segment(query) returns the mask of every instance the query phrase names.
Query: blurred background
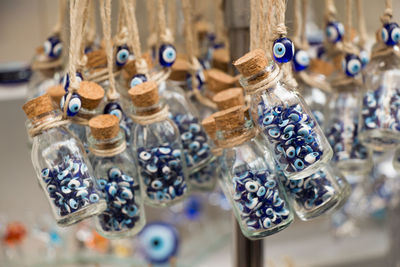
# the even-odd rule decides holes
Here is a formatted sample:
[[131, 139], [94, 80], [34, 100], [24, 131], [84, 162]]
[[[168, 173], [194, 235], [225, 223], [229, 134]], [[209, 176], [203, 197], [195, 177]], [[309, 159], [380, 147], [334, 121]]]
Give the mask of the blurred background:
[[[382, 162], [375, 171], [380, 178], [383, 174], [391, 182], [374, 184], [378, 187], [369, 187], [370, 195], [374, 195], [374, 190], [380, 190], [382, 197], [378, 202], [376, 210], [361, 188], [356, 187], [346, 209], [332, 217], [319, 218], [310, 222], [302, 222], [298, 220], [286, 230], [265, 239], [264, 244], [266, 266], [372, 266], [387, 266], [387, 258], [397, 256], [394, 250], [398, 247], [400, 239], [396, 230], [400, 226], [390, 214], [400, 214], [400, 208], [390, 206], [394, 196], [389, 193], [398, 185], [395, 181], [399, 176], [389, 163], [393, 154], [381, 153], [375, 157], [376, 162]], [[0, 144], [0, 158], [1, 176], [0, 189], [0, 233], [4, 233], [5, 222], [20, 221], [29, 226], [28, 233], [34, 237], [27, 240], [19, 252], [5, 252], [3, 243], [1, 258], [10, 253], [12, 257], [24, 257], [28, 258], [38, 252], [38, 248], [48, 249], [46, 242], [41, 239], [40, 228], [31, 228], [40, 221], [46, 221], [45, 225], [52, 224], [46, 219], [50, 211], [47, 201], [38, 186], [31, 162], [30, 151], [25, 126], [25, 116], [21, 108], [25, 100], [26, 84], [0, 85], [0, 121], [1, 125]], [[196, 196], [201, 199], [200, 220], [186, 217], [177, 223], [183, 238], [181, 246], [182, 266], [232, 266], [233, 235], [232, 217], [228, 206], [219, 192]], [[0, 64], [16, 62], [29, 63], [36, 49], [47, 37], [57, 18], [58, 1], [50, 0], [0, 0]], [[380, 16], [383, 12], [383, 0], [363, 0], [363, 4], [368, 32], [372, 40], [376, 31], [380, 28]], [[310, 0], [308, 32], [320, 30], [323, 24], [324, 0]], [[144, 47], [147, 36], [146, 6], [145, 1], [137, 0], [137, 10], [144, 10], [137, 13], [141, 41]], [[180, 214], [184, 213], [186, 203], [171, 210], [150, 210], [150, 218], [170, 220]], [[214, 18], [214, 6], [210, 0], [195, 1], [197, 13], [211, 22]], [[183, 49], [182, 30], [182, 14], [177, 11], [177, 42], [178, 52]], [[290, 33], [293, 29], [293, 2], [288, 0], [286, 23]], [[339, 20], [344, 22], [344, 12], [345, 0], [335, 0]], [[118, 261], [123, 266], [141, 266], [140, 260], [134, 262], [130, 256]], [[400, 22], [400, 0], [393, 0], [394, 20]], [[58, 233], [67, 240], [80, 229], [63, 229]], [[370, 177], [349, 177], [356, 181], [373, 179]], [[113, 23], [116, 24], [116, 14], [119, 9], [113, 8]], [[66, 261], [67, 266], [78, 266]], [[0, 258], [0, 266], [10, 266], [3, 264]], [[33, 260], [27, 265], [34, 266]], [[117, 266], [112, 261], [109, 266]], [[250, 1], [243, 1], [244, 6]], [[132, 245], [125, 245], [132, 250]], [[97, 30], [101, 30], [100, 22]], [[113, 249], [119, 245], [113, 244]], [[92, 255], [97, 255], [95, 250]]]

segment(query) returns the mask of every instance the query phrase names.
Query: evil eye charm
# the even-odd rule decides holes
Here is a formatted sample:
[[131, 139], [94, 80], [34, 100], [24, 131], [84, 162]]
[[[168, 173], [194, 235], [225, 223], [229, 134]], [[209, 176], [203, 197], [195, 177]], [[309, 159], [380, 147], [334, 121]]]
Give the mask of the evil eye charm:
[[111, 179], [116, 179], [120, 177], [122, 175], [121, 170], [117, 169], [119, 168], [114, 167], [112, 169], [111, 167], [108, 171], [108, 177]]
[[139, 84], [143, 83], [147, 81], [147, 77], [143, 74], [136, 74], [136, 76], [135, 74], [131, 80], [130, 84], [130, 88], [131, 88]]
[[109, 102], [111, 103], [107, 103], [104, 109], [103, 113], [106, 114], [110, 114], [116, 116], [121, 122], [121, 120], [124, 116], [124, 114], [120, 105], [116, 102]]
[[154, 264], [165, 264], [169, 262], [169, 260], [177, 254], [179, 246], [179, 241], [178, 234], [176, 230], [172, 225], [165, 223], [158, 222], [154, 222], [146, 225], [143, 229], [139, 235], [140, 244], [142, 247], [142, 251], [145, 257], [149, 263]]
[[[61, 82], [66, 92], [68, 92], [69, 84], [70, 86], [70, 80], [68, 72], [66, 75], [64, 75]], [[76, 79], [79, 84], [82, 80], [83, 82], [83, 77], [81, 73], [80, 72], [76, 72]]]
[[336, 43], [342, 40], [344, 33], [344, 27], [342, 23], [338, 22], [330, 22], [332, 23], [328, 23], [326, 27], [326, 37], [330, 43]]
[[362, 68], [362, 64], [361, 59], [357, 56], [353, 54], [347, 54], [343, 60], [342, 62], [342, 66], [343, 70], [349, 77], [353, 77], [360, 73], [360, 72]]
[[381, 31], [381, 36], [384, 43], [389, 46], [393, 46], [399, 43], [400, 39], [400, 28], [398, 24], [396, 23], [389, 23], [384, 25]]
[[176, 50], [174, 46], [170, 44], [163, 44], [159, 49], [159, 62], [161, 66], [165, 67], [169, 67], [173, 65], [176, 59]]
[[279, 39], [275, 40], [273, 47], [273, 55], [275, 60], [280, 63], [285, 63], [291, 61], [294, 55], [294, 51], [295, 51], [293, 43], [289, 38], [284, 37]]
[[[71, 117], [76, 115], [79, 111], [81, 107], [81, 100], [78, 94], [77, 93], [73, 93], [68, 104], [67, 111], [67, 115]], [[62, 98], [60, 102], [61, 111], [62, 110], [64, 110], [64, 107], [66, 99], [68, 94], [65, 94]]]
[[51, 36], [44, 42], [43, 46], [45, 55], [50, 58], [55, 59], [59, 58], [61, 56], [62, 50], [62, 44], [60, 40], [57, 36]]
[[301, 71], [305, 69], [309, 66], [310, 62], [310, 60], [309, 56], [307, 52], [303, 50], [297, 50], [294, 55], [293, 62], [293, 64], [295, 71]]
[[[202, 70], [198, 70], [196, 74], [197, 86], [198, 89], [201, 89], [205, 83], [205, 78], [204, 74]], [[188, 74], [186, 78], [187, 85], [189, 89], [192, 89], [192, 75], [190, 74]]]
[[124, 46], [119, 46], [117, 47], [116, 58], [116, 65], [120, 67], [124, 66], [128, 60], [129, 58], [130, 52], [128, 47], [126, 46], [128, 45], [122, 45]]
[[360, 52], [359, 57], [361, 61], [362, 65], [362, 69], [363, 68], [368, 64], [370, 59], [369, 54], [367, 51], [364, 50]]

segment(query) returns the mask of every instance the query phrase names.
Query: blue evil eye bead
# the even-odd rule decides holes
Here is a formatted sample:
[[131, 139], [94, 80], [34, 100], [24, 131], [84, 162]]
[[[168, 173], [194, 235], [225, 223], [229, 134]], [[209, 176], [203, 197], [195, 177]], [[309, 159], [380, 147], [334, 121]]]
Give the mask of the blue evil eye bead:
[[178, 234], [176, 230], [172, 225], [166, 223], [156, 222], [147, 224], [139, 235], [140, 244], [142, 249], [141, 250], [148, 262], [155, 264], [165, 264], [169, 262], [169, 260], [177, 254], [179, 246], [179, 241]]
[[384, 25], [381, 31], [381, 37], [384, 43], [389, 46], [393, 46], [399, 43], [400, 39], [400, 28], [398, 24], [396, 23], [388, 23]]
[[108, 177], [113, 180], [115, 180], [122, 176], [121, 170], [115, 167], [108, 169]]
[[[198, 89], [201, 89], [205, 83], [205, 78], [204, 74], [202, 70], [198, 70], [196, 74], [197, 86]], [[192, 75], [188, 74], [186, 78], [187, 85], [189, 89], [192, 89]]]
[[[64, 75], [61, 82], [66, 92], [68, 92], [69, 84], [70, 86], [70, 80], [68, 72], [66, 75]], [[80, 72], [76, 72], [76, 79], [79, 84], [82, 80], [83, 82], [83, 77], [81, 73]]]
[[295, 71], [301, 71], [305, 69], [309, 66], [310, 62], [310, 58], [307, 52], [303, 50], [297, 50], [295, 52], [293, 60], [293, 64]]
[[45, 41], [43, 46], [45, 55], [50, 58], [51, 58], [55, 59], [60, 57], [62, 52], [62, 43], [58, 37], [56, 36], [51, 36]]
[[[67, 115], [71, 117], [76, 115], [79, 111], [81, 107], [81, 101], [80, 97], [77, 93], [73, 93], [68, 104], [67, 111]], [[60, 102], [61, 111], [62, 110], [64, 110], [64, 106], [68, 93], [63, 96]]]
[[143, 83], [147, 81], [147, 77], [143, 74], [136, 74], [136, 76], [135, 74], [131, 80], [130, 84], [130, 88], [131, 88], [139, 84]]
[[176, 59], [176, 50], [174, 46], [170, 44], [162, 44], [160, 48], [159, 49], [159, 62], [161, 66], [165, 67], [169, 67], [173, 65]]
[[104, 114], [108, 114], [115, 115], [121, 122], [121, 120], [124, 116], [124, 114], [122, 110], [122, 108], [119, 103], [115, 102], [109, 102], [111, 103], [107, 103], [105, 107], [103, 112]]
[[338, 22], [331, 22], [327, 24], [326, 29], [326, 36], [329, 42], [334, 43], [336, 43], [342, 40], [344, 33], [344, 27], [342, 23]]
[[347, 54], [343, 60], [342, 62], [342, 66], [343, 70], [348, 76], [353, 77], [360, 73], [360, 72], [362, 68], [362, 64], [361, 59], [357, 56], [353, 54]]
[[362, 69], [363, 68], [369, 63], [370, 59], [369, 53], [365, 50], [364, 50], [360, 52], [359, 57], [361, 61], [362, 65]]
[[285, 63], [291, 61], [294, 55], [295, 50], [294, 47], [293, 42], [288, 38], [287, 39], [286, 37], [275, 40], [273, 47], [273, 55], [275, 60], [280, 63]]
[[124, 46], [119, 46], [117, 47], [116, 58], [116, 65], [120, 67], [125, 65], [129, 58], [130, 53], [129, 49], [127, 45], [122, 45]]

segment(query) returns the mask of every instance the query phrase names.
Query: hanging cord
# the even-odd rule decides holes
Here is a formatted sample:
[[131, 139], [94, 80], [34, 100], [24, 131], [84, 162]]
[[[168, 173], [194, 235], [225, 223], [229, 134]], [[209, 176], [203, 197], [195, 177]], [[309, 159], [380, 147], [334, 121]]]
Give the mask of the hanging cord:
[[263, 28], [261, 29], [266, 33], [264, 34], [265, 38], [266, 39], [262, 41], [264, 44], [267, 59], [270, 61], [274, 60], [273, 59], [272, 52], [272, 44], [274, 40], [273, 40], [271, 36], [272, 34], [272, 29], [274, 26], [275, 22], [274, 13], [276, 9], [274, 5], [273, 0], [263, 0], [266, 1], [263, 6], [267, 7], [266, 19], [262, 18], [263, 23], [260, 25], [265, 25], [261, 27]]
[[192, 87], [193, 93], [198, 101], [202, 104], [211, 108], [216, 109], [216, 104], [209, 99], [204, 97], [198, 89], [198, 84], [196, 76], [197, 72], [201, 70], [201, 66], [196, 57], [193, 44], [193, 30], [192, 25], [191, 8], [191, 4], [189, 0], [181, 0], [182, 5], [184, 17], [184, 34], [185, 38], [186, 50], [188, 56], [190, 67], [190, 72], [192, 80]]
[[113, 71], [113, 46], [111, 38], [111, 0], [100, 0], [100, 8], [101, 18], [103, 30], [103, 36], [105, 43], [105, 47], [107, 58], [107, 65], [109, 84], [109, 89], [107, 92], [107, 99], [110, 101], [114, 101], [118, 99], [120, 95], [116, 90], [115, 83], [115, 79]]
[[122, 3], [126, 12], [127, 18], [127, 23], [131, 38], [129, 38], [128, 42], [135, 56], [135, 64], [137, 72], [138, 73], [148, 76], [148, 68], [146, 60], [143, 57], [141, 51], [141, 47], [138, 28], [137, 24], [136, 15], [135, 16], [136, 9], [134, 3], [129, 3], [129, 0], [122, 0]]
[[225, 47], [229, 52], [229, 42], [227, 34], [227, 31], [224, 25], [225, 25], [224, 20], [225, 15], [224, 12], [224, 0], [213, 0], [216, 6], [216, 15], [215, 13], [216, 18], [215, 22], [216, 32], [216, 37], [222, 41], [225, 46]]
[[[398, 57], [400, 57], [400, 52], [397, 45], [395, 46], [387, 46], [381, 39], [373, 48], [371, 55], [371, 59], [382, 56], [393, 54]], [[392, 1], [390, 0], [386, 0], [385, 3], [385, 9], [384, 13], [381, 17], [381, 21], [383, 25], [391, 22], [392, 16]]]
[[266, 13], [268, 9], [269, 4], [269, 0], [259, 0], [259, 6], [260, 8], [258, 16], [258, 20], [259, 38], [259, 48], [263, 49], [264, 51], [268, 52], [268, 48], [267, 45], [269, 42], [268, 38], [269, 38], [270, 29], [270, 25], [268, 23], [266, 18], [267, 14]]
[[89, 151], [93, 154], [97, 156], [104, 157], [111, 157], [120, 154], [124, 151], [125, 151], [127, 147], [125, 139], [122, 143], [115, 147], [110, 148], [106, 149], [97, 149], [93, 147], [89, 146]]
[[176, 28], [176, 8], [177, 10], [176, 4], [176, 0], [169, 0], [168, 3], [167, 7], [168, 7], [168, 26], [171, 32], [171, 35], [174, 36], [175, 36]]
[[334, 22], [336, 19], [337, 12], [333, 0], [325, 0], [325, 12], [324, 16], [325, 20], [325, 24], [327, 24], [330, 22]]
[[59, 0], [58, 17], [57, 22], [53, 29], [52, 34], [52, 35], [56, 35], [61, 33], [62, 28], [65, 22], [65, 15], [67, 7], [67, 3], [66, 0]]
[[66, 119], [67, 117], [67, 111], [72, 94], [77, 91], [79, 87], [79, 83], [76, 77], [77, 66], [81, 66], [82, 60], [81, 61], [83, 34], [84, 36], [84, 15], [88, 7], [88, 0], [70, 0], [70, 36], [69, 59], [69, 72], [70, 84], [68, 88], [67, 96], [65, 100], [63, 112], [63, 118]]
[[127, 14], [123, 0], [120, 0], [119, 5], [119, 12], [117, 28], [117, 33], [114, 38], [114, 44], [117, 46], [121, 46], [127, 44], [129, 36], [127, 26]]
[[362, 5], [361, 0], [356, 0], [357, 6], [358, 23], [359, 39], [359, 44], [360, 48], [364, 48], [368, 38], [367, 37], [367, 33], [365, 20], [364, 11]]
[[157, 23], [158, 29], [158, 36], [160, 37], [160, 41], [163, 43], [167, 43], [172, 44], [174, 41], [172, 34], [170, 30], [167, 26], [166, 21], [165, 11], [164, 4], [164, 0], [157, 0], [157, 19], [158, 25]]
[[258, 29], [258, 13], [259, 9], [257, 8], [257, 4], [258, 0], [251, 0], [250, 3], [250, 51], [251, 51], [258, 48], [257, 35]]
[[89, 8], [88, 11], [88, 21], [87, 26], [86, 43], [91, 45], [94, 43], [96, 36], [96, 11], [95, 0], [89, 0], [90, 2]]
[[157, 19], [155, 9], [156, 4], [155, 0], [146, 0], [147, 17], [148, 31], [149, 35], [147, 40], [147, 44], [150, 49], [157, 44], [158, 40], [156, 23], [155, 23]]
[[273, 2], [275, 9], [275, 15], [276, 23], [274, 28], [272, 32], [273, 39], [275, 40], [282, 37], [287, 35], [287, 29], [285, 25], [285, 18], [286, 4], [286, 0], [273, 0]]

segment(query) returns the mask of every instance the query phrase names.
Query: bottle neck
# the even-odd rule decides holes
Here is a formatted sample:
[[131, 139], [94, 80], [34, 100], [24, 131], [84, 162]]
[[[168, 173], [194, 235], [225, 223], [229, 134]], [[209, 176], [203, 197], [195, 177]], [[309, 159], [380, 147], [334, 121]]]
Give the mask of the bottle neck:
[[44, 113], [31, 119], [26, 121], [26, 126], [31, 137], [33, 137], [39, 135], [44, 131], [64, 125], [68, 122], [67, 120], [63, 120], [62, 117], [61, 113], [59, 110], [55, 110], [50, 112]]
[[224, 148], [230, 148], [241, 145], [242, 144], [252, 139], [256, 136], [257, 132], [256, 128], [254, 128], [252, 124], [251, 126], [246, 126], [228, 131], [217, 131], [217, 140], [216, 145], [217, 143], [219, 147]]
[[126, 150], [126, 144], [124, 132], [120, 130], [117, 136], [111, 139], [101, 140], [95, 138], [91, 135], [90, 134], [88, 138], [89, 148], [90, 152], [97, 156], [103, 157], [107, 157], [114, 156], [123, 152]]
[[132, 112], [134, 115], [139, 116], [148, 116], [156, 114], [162, 110], [166, 105], [161, 99], [157, 104], [151, 106], [145, 107], [137, 107], [133, 105]]
[[265, 69], [257, 73], [247, 77], [243, 76], [242, 75], [239, 81], [243, 88], [249, 93], [265, 85], [276, 78], [278, 73], [280, 72], [280, 68], [279, 67], [275, 62], [271, 62]]

